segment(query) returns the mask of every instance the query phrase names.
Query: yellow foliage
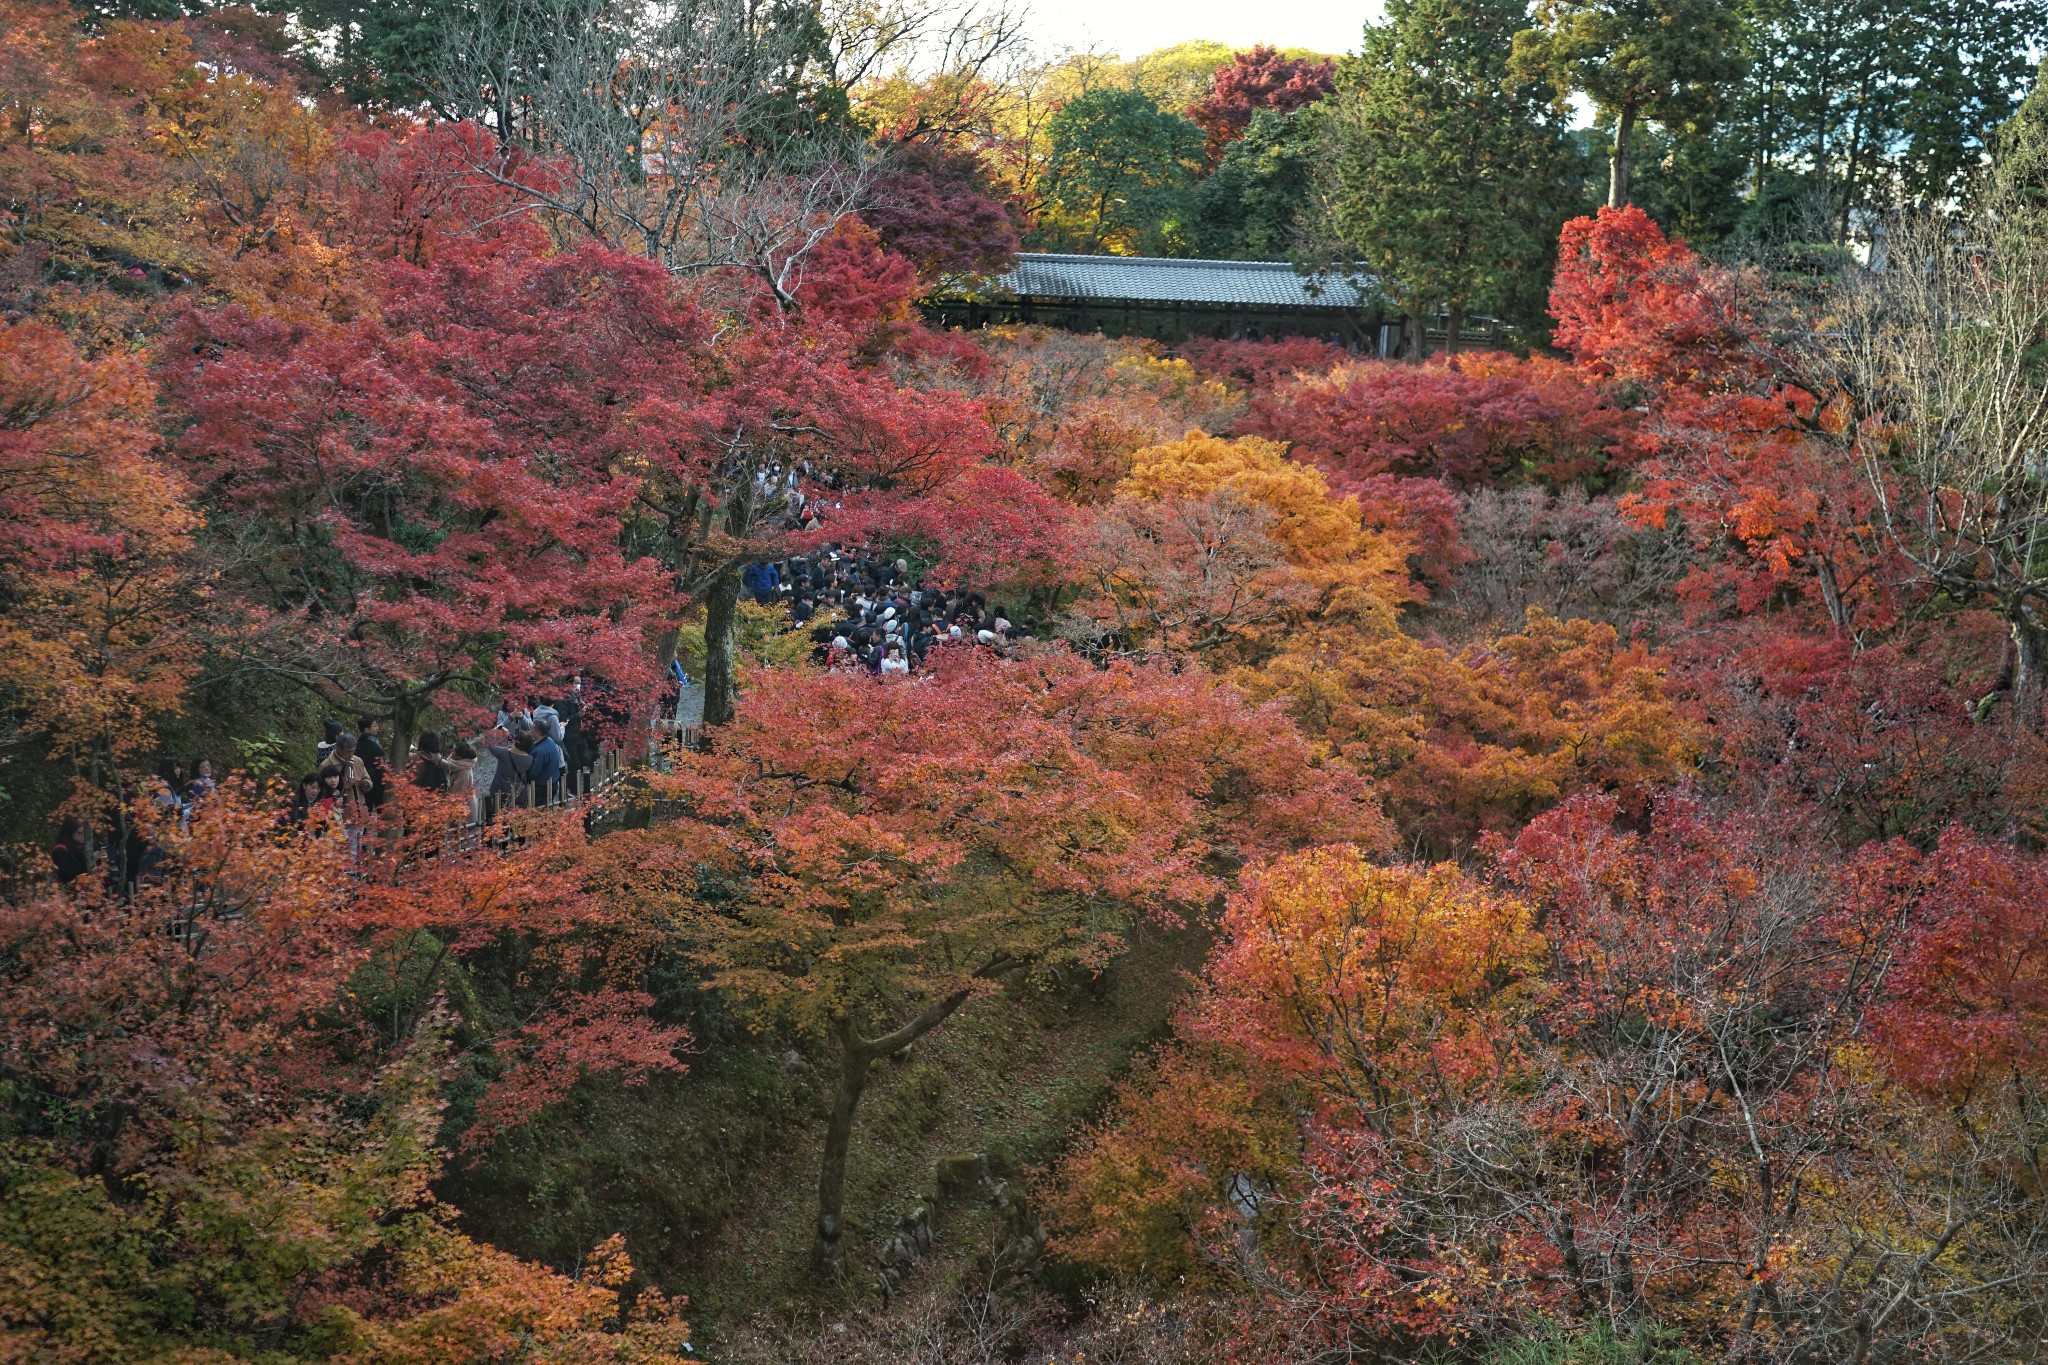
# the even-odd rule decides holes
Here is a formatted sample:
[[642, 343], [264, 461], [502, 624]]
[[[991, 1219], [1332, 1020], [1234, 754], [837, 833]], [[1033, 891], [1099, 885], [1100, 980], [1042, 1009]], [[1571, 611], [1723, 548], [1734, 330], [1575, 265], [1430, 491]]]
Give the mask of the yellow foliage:
[[1100, 594], [1086, 609], [1136, 650], [1205, 653], [1218, 662], [1255, 663], [1296, 638], [1337, 626], [1369, 638], [1396, 633], [1398, 610], [1414, 596], [1402, 538], [1366, 529], [1353, 499], [1333, 497], [1320, 470], [1288, 459], [1282, 445], [1252, 437], [1224, 440], [1191, 430], [1181, 440], [1140, 449], [1096, 526], [1094, 557]]
[[1300, 633], [1260, 666], [1234, 675], [1249, 696], [1281, 700], [1312, 739], [1382, 782], [1397, 823], [1442, 851], [1460, 845], [1484, 830], [1509, 830], [1575, 791], [1606, 790], [1640, 802], [1651, 787], [1691, 772], [1701, 747], [1697, 727], [1665, 691], [1662, 660], [1641, 644], [1624, 645], [1613, 627], [1585, 620], [1562, 620], [1531, 607], [1523, 631], [1455, 649], [1396, 633], [1374, 637], [1338, 632]]

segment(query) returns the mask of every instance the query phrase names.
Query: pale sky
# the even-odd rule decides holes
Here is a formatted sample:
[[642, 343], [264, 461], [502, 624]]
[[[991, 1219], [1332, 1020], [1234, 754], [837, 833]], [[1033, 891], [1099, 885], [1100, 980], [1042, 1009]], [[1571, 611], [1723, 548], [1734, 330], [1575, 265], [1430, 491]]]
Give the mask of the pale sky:
[[1042, 51], [1068, 47], [1112, 51], [1126, 59], [1187, 40], [1210, 39], [1244, 49], [1262, 41], [1277, 47], [1304, 47], [1335, 54], [1356, 49], [1365, 22], [1380, 11], [1374, 0], [1030, 0], [1026, 29]]

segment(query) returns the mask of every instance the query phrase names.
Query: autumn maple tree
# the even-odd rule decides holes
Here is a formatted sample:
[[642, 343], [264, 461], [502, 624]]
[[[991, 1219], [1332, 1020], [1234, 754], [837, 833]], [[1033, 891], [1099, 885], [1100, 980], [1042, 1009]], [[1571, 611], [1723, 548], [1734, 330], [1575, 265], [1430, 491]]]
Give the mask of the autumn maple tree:
[[[694, 911], [710, 983], [756, 1009], [829, 1040], [839, 1063], [819, 1188], [818, 1259], [830, 1273], [841, 1273], [845, 1160], [856, 1110], [875, 1062], [910, 1046], [970, 1001], [1023, 974], [1100, 970], [1117, 955], [1135, 916], [1179, 916], [1217, 893], [1216, 859], [1246, 857], [1279, 843], [1385, 837], [1385, 824], [1355, 779], [1315, 767], [1287, 724], [1205, 677], [1126, 668], [1099, 671], [1057, 650], [1005, 663], [967, 650], [916, 684], [883, 684], [857, 673], [801, 674], [762, 680], [711, 752], [687, 758], [665, 787], [686, 815], [642, 834], [606, 840], [605, 857], [622, 859], [628, 891], [686, 914], [713, 868], [737, 904]], [[845, 740], [845, 747], [815, 743], [813, 726]]]
[[[158, 807], [136, 813], [162, 858], [127, 900], [96, 887], [46, 888], [0, 908], [4, 968], [6, 1147], [0, 1157], [0, 1242], [11, 1270], [0, 1293], [0, 1340], [69, 1358], [143, 1361], [263, 1334], [283, 1359], [486, 1360], [545, 1358], [570, 1350], [592, 1359], [678, 1360], [687, 1331], [660, 1295], [621, 1305], [631, 1267], [616, 1241], [600, 1248], [583, 1280], [573, 1280], [470, 1241], [428, 1191], [438, 1170], [450, 1017], [430, 996], [386, 1034], [397, 994], [377, 989], [378, 964], [406, 947], [398, 921], [437, 913], [490, 921], [499, 935], [514, 935], [539, 912], [508, 864], [492, 856], [353, 903], [334, 875], [339, 831], [278, 832], [274, 815], [229, 787], [186, 827]], [[572, 1028], [558, 1035], [572, 1050], [586, 1046]]]
[[[1544, 944], [1527, 906], [1477, 883], [1451, 865], [1378, 867], [1356, 846], [1305, 851], [1250, 868], [1227, 911], [1202, 989], [1179, 1022], [1188, 1047], [1121, 1097], [1119, 1121], [1092, 1136], [1067, 1164], [1055, 1203], [1077, 1238], [1073, 1250], [1130, 1272], [1164, 1259], [1147, 1234], [1165, 1213], [1212, 1258], [1272, 1287], [1271, 1307], [1309, 1344], [1330, 1348], [1371, 1339], [1454, 1340], [1464, 1306], [1461, 1279], [1509, 1276], [1517, 1250], [1486, 1267], [1459, 1264], [1462, 1248], [1435, 1244], [1456, 1213], [1426, 1162], [1442, 1126], [1462, 1119], [1519, 1067], [1523, 1023], [1537, 999]], [[1274, 1240], [1266, 1211], [1286, 1208], [1315, 1245]], [[1301, 1182], [1303, 1165], [1348, 1176], [1348, 1196]], [[1173, 1118], [1180, 1096], [1201, 1095], [1220, 1107], [1200, 1120]], [[1232, 1163], [1189, 1170], [1189, 1158]]]
[[1333, 61], [1287, 57], [1271, 46], [1259, 45], [1248, 51], [1237, 52], [1213, 74], [1210, 93], [1188, 109], [1189, 116], [1205, 131], [1207, 154], [1213, 164], [1229, 143], [1242, 136], [1256, 111], [1270, 109], [1284, 114], [1317, 102], [1331, 91], [1336, 77]]
[[1393, 615], [1410, 595], [1403, 542], [1367, 531], [1354, 502], [1333, 495], [1318, 469], [1286, 458], [1279, 445], [1253, 437], [1225, 440], [1190, 431], [1182, 440], [1137, 451], [1112, 503], [1096, 518], [1091, 559], [1099, 594], [1087, 608], [1097, 623], [1116, 632], [1126, 650], [1196, 654], [1215, 663], [1263, 658], [1278, 641], [1317, 622], [1358, 622], [1367, 633], [1391, 631]]
[[1632, 461], [1631, 421], [1600, 384], [1557, 360], [1477, 354], [1440, 358], [1422, 366], [1375, 361], [1354, 362], [1319, 373], [1299, 373], [1256, 394], [1243, 429], [1288, 444], [1297, 457], [1318, 464], [1343, 491], [1354, 481], [1387, 474], [1441, 478], [1461, 487], [1525, 474], [1560, 483], [1603, 476]]
[[89, 359], [46, 323], [19, 322], [0, 329], [0, 660], [0, 702], [10, 719], [5, 749], [33, 740], [96, 791], [116, 791], [120, 769], [150, 743], [156, 722], [178, 709], [197, 670], [199, 643], [191, 621], [205, 578], [192, 564], [193, 536], [199, 523], [185, 484], [162, 456], [148, 418], [155, 395], [141, 366], [124, 356]]
[[[671, 1362], [695, 1357], [677, 1295], [690, 1287], [731, 1359], [1725, 1360], [1730, 1365], [2033, 1361], [2048, 1327], [2043, 1035], [2048, 1028], [2048, 741], [2042, 724], [2043, 98], [1996, 131], [2038, 46], [2039, 6], [1905, 7], [1840, 105], [1843, 36], [1797, 6], [1741, 16], [1688, 0], [1677, 37], [1594, 1], [1549, 4], [1508, 61], [1517, 7], [1415, 9], [1342, 63], [1194, 43], [1136, 59], [1026, 59], [1006, 18], [903, 7], [532, 5], [412, 13], [0, 0], [0, 1338], [5, 1362]], [[1567, 209], [1535, 77], [1616, 120], [1614, 204], [1563, 226], [1542, 329], [1523, 317], [1487, 350], [1397, 365], [1315, 338], [1084, 336], [1034, 324], [939, 328], [923, 301], [1003, 268], [1021, 244], [1286, 255], [1322, 206], [1450, 148], [1532, 151], [1509, 175], [1483, 155], [1348, 207], [1409, 225], [1450, 221], [1473, 184], [1529, 269]], [[565, 809], [503, 809], [472, 789], [519, 772], [493, 731], [583, 679], [563, 745], [604, 790]], [[964, 1089], [1007, 1087], [988, 1187], [863, 1236], [969, 1128]], [[320, 719], [383, 726], [382, 799], [325, 801]], [[953, 1028], [1031, 995], [1029, 1065], [951, 1076]], [[1417, 317], [1462, 306], [1422, 258], [1376, 262]], [[755, 1250], [795, 1235], [828, 1282], [764, 1273]], [[1739, 39], [1755, 75], [1727, 102], [1706, 91]], [[750, 568], [779, 561], [809, 588], [777, 602]], [[422, 56], [445, 38], [461, 80], [429, 90]], [[1459, 99], [1519, 126], [1462, 127]]]
[[[190, 344], [203, 358], [171, 376], [189, 420], [177, 447], [204, 506], [247, 538], [238, 573], [258, 615], [242, 638], [249, 665], [278, 673], [342, 704], [393, 715], [399, 740], [408, 740], [426, 710], [459, 685], [479, 704], [498, 690], [554, 689], [580, 668], [631, 686], [647, 676], [639, 641], [666, 590], [657, 563], [625, 552], [617, 529], [639, 487], [624, 459], [598, 464], [617, 435], [577, 423], [577, 417], [610, 413], [601, 395], [582, 390], [558, 331], [526, 334], [548, 352], [530, 365], [511, 311], [496, 311], [494, 331], [480, 334], [457, 311], [466, 290], [502, 286], [500, 304], [519, 298], [517, 274], [536, 270], [535, 302], [544, 306], [548, 277], [606, 269], [602, 261], [508, 263], [448, 253], [421, 278], [401, 279], [388, 317], [342, 324], [291, 324], [230, 311], [194, 320]], [[573, 450], [586, 477], [570, 480], [563, 455]], [[507, 393], [520, 396], [510, 408], [484, 404]], [[573, 388], [583, 397], [571, 407], [557, 403]]]
[[[1090, 1136], [1066, 1164], [1054, 1200], [1072, 1253], [1132, 1274], [1203, 1260], [1258, 1297], [1264, 1311], [1244, 1327], [1268, 1348], [1358, 1351], [1393, 1342], [1415, 1349], [1497, 1334], [1534, 1316], [1682, 1320], [1716, 1303], [1725, 1332], [1764, 1356], [1822, 1340], [1859, 1359], [1908, 1340], [2010, 1339], [2014, 1324], [1991, 1304], [2001, 1267], [2036, 1264], [2028, 1233], [1995, 1220], [2012, 1195], [2006, 1152], [2035, 1127], [2005, 1102], [2033, 1087], [2032, 1064], [2009, 1053], [2035, 1006], [2030, 932], [2011, 918], [2038, 871], [2028, 859], [1957, 835], [1932, 855], [1878, 848], [1849, 869], [1821, 861], [1808, 832], [1711, 814], [1682, 796], [1659, 805], [1646, 834], [1620, 829], [1612, 799], [1584, 796], [1536, 820], [1482, 870], [1377, 867], [1350, 849], [1283, 857], [1248, 874], [1173, 1052], [1123, 1092], [1115, 1120]], [[1176, 1094], [1213, 1105], [1198, 1121], [1174, 1109]], [[1881, 1071], [1862, 1062], [1863, 1035], [1889, 1060]]]

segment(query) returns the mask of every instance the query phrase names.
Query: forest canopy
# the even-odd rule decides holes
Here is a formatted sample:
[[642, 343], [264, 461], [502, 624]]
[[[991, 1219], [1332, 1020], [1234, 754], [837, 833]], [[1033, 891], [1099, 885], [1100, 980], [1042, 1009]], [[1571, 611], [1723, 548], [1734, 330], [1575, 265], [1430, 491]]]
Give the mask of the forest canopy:
[[[1035, 52], [1000, 10], [548, 0], [265, 7], [0, 1], [0, 1358], [27, 1362], [1434, 1361], [1463, 1365], [2031, 1361], [2048, 1331], [2048, 851], [2047, 93], [2032, 84], [2048, 11], [2029, 0], [1967, 8], [1392, 0], [1348, 55], [1188, 42], [1132, 58]], [[1501, 318], [1496, 348], [1399, 359], [1305, 338], [1155, 342], [1023, 325], [945, 329], [920, 304], [1031, 249], [1264, 259], [1371, 272], [1394, 313]]]

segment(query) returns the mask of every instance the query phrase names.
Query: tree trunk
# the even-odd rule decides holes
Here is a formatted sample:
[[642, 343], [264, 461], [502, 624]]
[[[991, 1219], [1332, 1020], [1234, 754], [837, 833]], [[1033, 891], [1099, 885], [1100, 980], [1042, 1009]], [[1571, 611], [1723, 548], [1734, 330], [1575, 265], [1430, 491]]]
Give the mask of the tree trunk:
[[388, 737], [389, 747], [384, 761], [393, 778], [405, 770], [410, 747], [417, 734], [419, 720], [423, 708], [417, 699], [402, 691], [393, 701]]
[[735, 707], [735, 624], [741, 588], [740, 565], [732, 565], [717, 573], [704, 597], [705, 673], [703, 722], [708, 726], [728, 724], [733, 718]]
[[819, 1185], [819, 1207], [814, 1260], [820, 1275], [833, 1281], [844, 1277], [843, 1214], [845, 1173], [853, 1122], [875, 1056], [848, 1026], [841, 1033], [841, 1072], [826, 1133]]
[[1850, 622], [1848, 611], [1839, 586], [1831, 559], [1824, 554], [1815, 559], [1815, 571], [1832, 626], [1839, 632], [1848, 633]]
[[1608, 207], [1617, 209], [1629, 203], [1630, 159], [1630, 144], [1637, 115], [1634, 106], [1624, 106], [1618, 116], [1615, 138], [1611, 153]]
[[2048, 683], [2048, 639], [2044, 639], [2044, 632], [2024, 617], [2015, 617], [2009, 626], [2014, 652], [2011, 685], [2013, 714], [2030, 730], [2041, 726], [2044, 683]]
[[994, 980], [1024, 965], [1023, 961], [1000, 952], [972, 974], [967, 984], [931, 1004], [913, 1019], [880, 1038], [862, 1038], [849, 1020], [838, 1024], [842, 1068], [828, 1125], [819, 1182], [819, 1204], [814, 1259], [819, 1272], [835, 1280], [844, 1274], [843, 1219], [845, 1171], [853, 1122], [873, 1062], [908, 1047], [939, 1025], [970, 998], [973, 981]]
[[1444, 354], [1457, 355], [1460, 350], [1462, 328], [1464, 324], [1465, 311], [1462, 305], [1453, 305], [1448, 310], [1448, 326]]

